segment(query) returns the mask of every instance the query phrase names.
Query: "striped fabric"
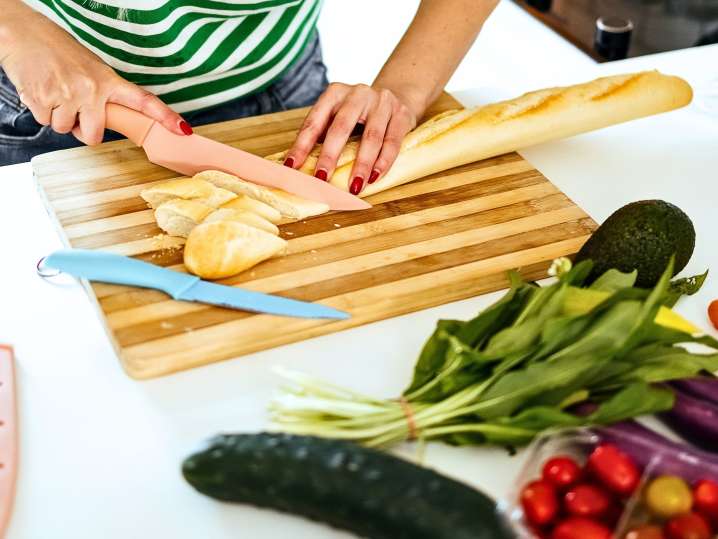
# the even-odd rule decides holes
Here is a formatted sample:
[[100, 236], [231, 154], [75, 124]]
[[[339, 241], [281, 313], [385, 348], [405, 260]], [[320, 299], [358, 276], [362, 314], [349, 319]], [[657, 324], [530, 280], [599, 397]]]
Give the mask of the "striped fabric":
[[24, 0], [30, 5], [53, 20], [114, 69], [124, 78], [158, 95], [178, 112], [194, 111], [223, 103], [259, 91], [281, 76], [300, 54], [314, 32], [322, 0], [245, 0], [241, 1], [189, 0], [107, 0], [100, 2], [85, 0]]

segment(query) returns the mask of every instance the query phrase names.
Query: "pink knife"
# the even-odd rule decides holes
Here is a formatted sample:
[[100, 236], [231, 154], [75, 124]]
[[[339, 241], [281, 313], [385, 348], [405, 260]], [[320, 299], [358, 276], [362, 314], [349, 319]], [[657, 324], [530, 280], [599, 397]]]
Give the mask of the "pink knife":
[[304, 198], [325, 203], [333, 210], [358, 210], [370, 208], [371, 205], [359, 198], [318, 179], [293, 169], [272, 162], [255, 155], [195, 134], [184, 136], [174, 134], [152, 119], [135, 110], [116, 104], [106, 104], [106, 127], [122, 134], [139, 146], [143, 147], [150, 161], [185, 175], [193, 175], [207, 169], [221, 170], [257, 184], [280, 189]]

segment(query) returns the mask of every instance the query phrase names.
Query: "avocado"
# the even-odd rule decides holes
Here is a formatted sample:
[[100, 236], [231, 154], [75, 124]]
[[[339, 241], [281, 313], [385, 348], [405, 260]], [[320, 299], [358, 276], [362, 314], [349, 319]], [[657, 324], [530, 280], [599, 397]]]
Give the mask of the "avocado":
[[695, 230], [689, 217], [680, 209], [674, 205], [661, 200], [646, 200], [631, 203], [617, 210], [598, 228], [583, 246], [575, 258], [576, 263], [590, 258], [594, 264], [589, 283], [612, 267], [626, 273], [637, 269], [636, 287], [653, 288], [668, 264], [671, 256], [675, 255], [674, 275], [681, 271], [687, 264], [693, 252], [695, 244]]

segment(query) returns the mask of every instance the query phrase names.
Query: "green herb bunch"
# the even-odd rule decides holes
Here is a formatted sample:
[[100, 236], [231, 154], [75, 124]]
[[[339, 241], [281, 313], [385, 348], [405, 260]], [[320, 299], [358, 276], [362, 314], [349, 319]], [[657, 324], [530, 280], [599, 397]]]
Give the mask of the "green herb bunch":
[[[517, 272], [510, 272], [511, 287], [505, 296], [470, 321], [440, 320], [417, 360], [411, 384], [399, 400], [377, 400], [298, 373], [282, 372], [288, 383], [271, 404], [272, 418], [282, 431], [353, 440], [374, 447], [388, 446], [410, 438], [439, 439], [452, 444], [496, 444], [514, 446], [525, 444], [540, 432], [550, 428], [612, 423], [636, 416], [667, 410], [673, 406], [674, 395], [659, 383], [718, 371], [718, 341], [708, 336], [693, 335], [654, 323], [661, 305], [672, 305], [680, 295], [696, 292], [706, 275], [671, 283], [672, 261], [653, 290], [634, 288], [636, 274], [609, 270], [588, 287], [584, 287], [593, 265], [587, 260], [572, 267], [564, 264], [556, 282], [546, 287], [523, 281]], [[581, 289], [605, 292], [605, 300], [581, 307]], [[709, 349], [698, 354], [682, 345], [695, 342]], [[591, 409], [590, 413], [574, 413], [580, 407]]]

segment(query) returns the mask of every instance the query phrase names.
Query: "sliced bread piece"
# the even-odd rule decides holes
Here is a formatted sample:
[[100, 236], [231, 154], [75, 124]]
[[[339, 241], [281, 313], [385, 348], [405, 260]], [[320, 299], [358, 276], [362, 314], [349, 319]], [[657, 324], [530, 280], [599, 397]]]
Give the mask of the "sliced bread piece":
[[186, 238], [194, 227], [200, 223], [209, 215], [214, 211], [214, 208], [196, 200], [187, 200], [176, 198], [159, 205], [154, 213], [155, 219], [159, 227], [169, 235]]
[[280, 222], [282, 218], [281, 213], [273, 207], [248, 196], [242, 194], [222, 205], [220, 209], [232, 209], [249, 211], [275, 224]]
[[234, 221], [246, 224], [275, 235], [279, 235], [279, 230], [276, 225], [256, 214], [249, 211], [227, 208], [220, 208], [207, 216], [203, 222]]
[[298, 220], [328, 212], [330, 207], [323, 203], [309, 200], [296, 196], [279, 189], [265, 187], [244, 180], [230, 174], [214, 170], [208, 170], [196, 174], [194, 178], [206, 181], [237, 194], [243, 194], [276, 208], [284, 216]]
[[177, 198], [188, 200], [199, 200], [208, 205], [217, 208], [237, 197], [233, 192], [220, 188], [209, 182], [192, 178], [180, 178], [158, 184], [143, 190], [140, 195], [150, 206], [151, 208], [155, 209], [160, 205], [172, 199]]
[[202, 278], [217, 279], [233, 276], [277, 254], [285, 248], [286, 243], [283, 239], [253, 227], [234, 221], [220, 221], [209, 223], [204, 223], [194, 228], [187, 239], [184, 251], [184, 264], [190, 272]]

